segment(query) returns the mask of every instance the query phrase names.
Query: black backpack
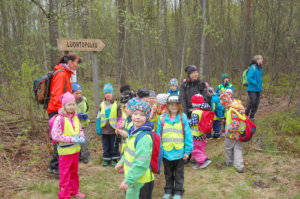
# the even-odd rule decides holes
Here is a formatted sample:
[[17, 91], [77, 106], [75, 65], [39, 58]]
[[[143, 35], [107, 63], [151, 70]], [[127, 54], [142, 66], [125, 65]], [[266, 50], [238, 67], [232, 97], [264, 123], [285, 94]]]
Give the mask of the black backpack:
[[[43, 108], [46, 109], [48, 108], [48, 104], [50, 100], [50, 84], [53, 77], [59, 72], [64, 72], [64, 70], [55, 70], [57, 71], [52, 71], [48, 72], [48, 74], [37, 78], [37, 79], [34, 80], [33, 85], [33, 91], [35, 99], [35, 101], [39, 104], [43, 104]], [[66, 90], [66, 82], [64, 88], [64, 94]]]

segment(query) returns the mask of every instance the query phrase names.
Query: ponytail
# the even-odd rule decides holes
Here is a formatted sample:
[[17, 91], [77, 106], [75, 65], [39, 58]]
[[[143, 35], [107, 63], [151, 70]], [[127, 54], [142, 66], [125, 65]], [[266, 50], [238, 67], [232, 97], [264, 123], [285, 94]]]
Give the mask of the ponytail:
[[81, 63], [81, 59], [80, 58], [77, 54], [73, 53], [74, 54], [65, 55], [59, 58], [58, 64], [63, 64], [61, 63], [67, 64], [69, 60], [74, 61], [77, 59], [78, 59], [78, 63]]

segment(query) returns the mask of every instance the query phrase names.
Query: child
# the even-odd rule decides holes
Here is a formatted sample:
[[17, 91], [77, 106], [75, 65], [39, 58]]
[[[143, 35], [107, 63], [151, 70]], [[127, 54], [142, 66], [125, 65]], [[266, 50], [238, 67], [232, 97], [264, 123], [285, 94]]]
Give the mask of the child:
[[162, 94], [158, 94], [156, 97], [157, 101], [160, 106], [158, 112], [159, 115], [161, 115], [165, 112], [165, 108], [167, 103], [167, 99], [169, 95], [164, 93], [160, 93]]
[[224, 107], [220, 104], [219, 97], [212, 87], [208, 88], [209, 96], [211, 96], [211, 109], [215, 114], [214, 120], [213, 123], [213, 127], [214, 133], [213, 137], [217, 139], [220, 138], [220, 130], [221, 124], [220, 119], [224, 117]]
[[192, 136], [187, 117], [183, 111], [181, 104], [180, 104], [178, 95], [170, 95], [167, 100], [166, 113], [160, 116], [158, 124], [157, 133], [159, 135], [162, 137], [163, 155], [164, 171], [166, 184], [164, 189], [165, 193], [163, 197], [165, 199], [170, 199], [173, 194], [173, 199], [180, 199], [184, 191], [183, 185], [184, 179], [184, 161], [188, 158], [190, 154], [193, 149], [193, 143]]
[[207, 167], [211, 162], [211, 161], [206, 155], [205, 149], [207, 140], [205, 134], [199, 130], [197, 123], [201, 121], [201, 118], [204, 111], [210, 111], [210, 107], [208, 103], [204, 103], [204, 98], [201, 94], [196, 94], [191, 98], [191, 102], [193, 106], [193, 110], [191, 116], [190, 124], [193, 137], [193, 150], [191, 153], [197, 164], [193, 166], [193, 169], [197, 169], [201, 168], [202, 169]]
[[116, 127], [117, 129], [117, 124], [119, 119], [122, 120], [122, 116], [121, 109], [116, 100], [114, 99], [113, 94], [114, 94], [112, 85], [110, 83], [104, 85], [104, 91], [105, 99], [100, 105], [100, 109], [97, 116], [97, 132], [100, 136], [102, 134], [103, 153], [103, 157], [102, 166], [108, 166], [112, 161], [112, 166], [114, 167], [116, 165], [117, 161], [120, 157], [119, 146], [119, 140], [118, 142], [115, 132]]
[[143, 89], [139, 89], [137, 93], [137, 96], [142, 100], [148, 103], [149, 103], [150, 99], [150, 94], [149, 90], [145, 89], [147, 88], [141, 88]]
[[147, 102], [141, 101], [135, 105], [133, 109], [133, 113], [132, 117], [133, 125], [129, 130], [128, 140], [124, 154], [119, 162], [115, 168], [117, 171], [124, 167], [124, 176], [125, 178], [120, 187], [121, 190], [126, 191], [126, 199], [148, 199], [152, 198], [152, 193], [154, 185], [154, 175], [150, 168], [150, 163], [152, 152], [153, 143], [152, 139], [150, 135], [146, 135], [141, 138], [135, 145], [135, 140], [139, 134], [145, 131], [153, 131], [153, 123], [149, 121], [150, 114], [151, 108]]
[[240, 135], [240, 133], [244, 132], [246, 128], [246, 124], [244, 122], [240, 121], [234, 120], [234, 118], [240, 118], [244, 120], [245, 118], [245, 110], [243, 106], [242, 105], [240, 100], [234, 100], [234, 101], [226, 105], [230, 108], [229, 109], [226, 114], [226, 118], [225, 139], [225, 151], [226, 163], [221, 164], [224, 166], [229, 166], [233, 165], [237, 170], [239, 173], [243, 173], [244, 168], [242, 152], [242, 144], [239, 139]]
[[151, 90], [149, 92], [149, 104], [151, 107], [150, 120], [154, 125], [154, 131], [156, 131], [158, 121], [159, 117], [158, 110], [159, 112], [158, 108], [159, 108], [156, 101], [156, 95], [155, 91]]
[[[85, 137], [86, 138], [88, 137], [85, 135], [87, 135], [86, 128], [88, 125], [89, 124], [88, 115], [89, 105], [88, 107], [87, 99], [83, 96], [82, 95], [82, 88], [80, 84], [78, 83], [73, 83], [72, 86], [72, 92], [75, 98], [78, 116], [80, 120], [80, 122], [82, 126]], [[90, 153], [88, 147], [88, 141], [87, 138], [86, 141], [87, 142], [82, 143], [81, 146], [81, 150], [79, 156], [79, 161], [81, 161], [86, 164], [89, 162], [90, 158]]]
[[59, 115], [55, 119], [51, 133], [54, 141], [58, 142], [57, 147], [59, 158], [60, 181], [59, 188], [60, 186], [60, 191], [58, 195], [59, 199], [65, 198], [69, 198], [72, 196], [79, 198], [85, 198], [85, 195], [79, 192], [78, 193], [79, 187], [78, 164], [79, 160], [80, 144], [85, 142], [84, 134], [80, 124], [80, 122], [76, 114], [75, 98], [69, 91], [58, 98], [62, 103], [62, 107], [59, 111]]
[[219, 96], [220, 95], [220, 91], [224, 91], [228, 89], [231, 89], [233, 93], [234, 89], [234, 87], [229, 81], [229, 75], [225, 73], [226, 74], [222, 74], [221, 76], [222, 82], [219, 86], [218, 84], [216, 92]]
[[176, 95], [180, 96], [179, 95], [178, 80], [176, 78], [172, 78], [170, 81], [170, 85], [169, 83], [170, 87], [170, 91], [166, 94], [171, 95]]

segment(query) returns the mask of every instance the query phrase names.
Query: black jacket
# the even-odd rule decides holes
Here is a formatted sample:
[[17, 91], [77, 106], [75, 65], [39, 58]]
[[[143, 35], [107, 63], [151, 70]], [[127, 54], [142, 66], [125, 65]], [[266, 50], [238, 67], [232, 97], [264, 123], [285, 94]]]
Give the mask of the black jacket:
[[192, 106], [191, 99], [193, 95], [201, 93], [200, 94], [204, 96], [204, 101], [209, 104], [209, 100], [207, 94], [206, 86], [205, 82], [204, 82], [199, 79], [195, 81], [190, 81], [192, 80], [188, 79], [180, 85], [180, 94], [179, 99], [180, 97], [180, 103], [182, 104], [184, 113], [186, 113], [190, 118], [190, 114], [192, 111]]

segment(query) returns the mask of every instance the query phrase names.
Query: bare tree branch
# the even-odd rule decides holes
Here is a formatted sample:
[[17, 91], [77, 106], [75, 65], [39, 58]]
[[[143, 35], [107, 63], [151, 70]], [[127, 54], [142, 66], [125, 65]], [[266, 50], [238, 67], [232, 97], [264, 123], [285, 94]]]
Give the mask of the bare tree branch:
[[38, 6], [43, 12], [48, 19], [50, 18], [49, 12], [48, 14], [45, 9], [44, 9], [40, 3], [34, 0], [31, 0], [31, 2], [32, 2]]

